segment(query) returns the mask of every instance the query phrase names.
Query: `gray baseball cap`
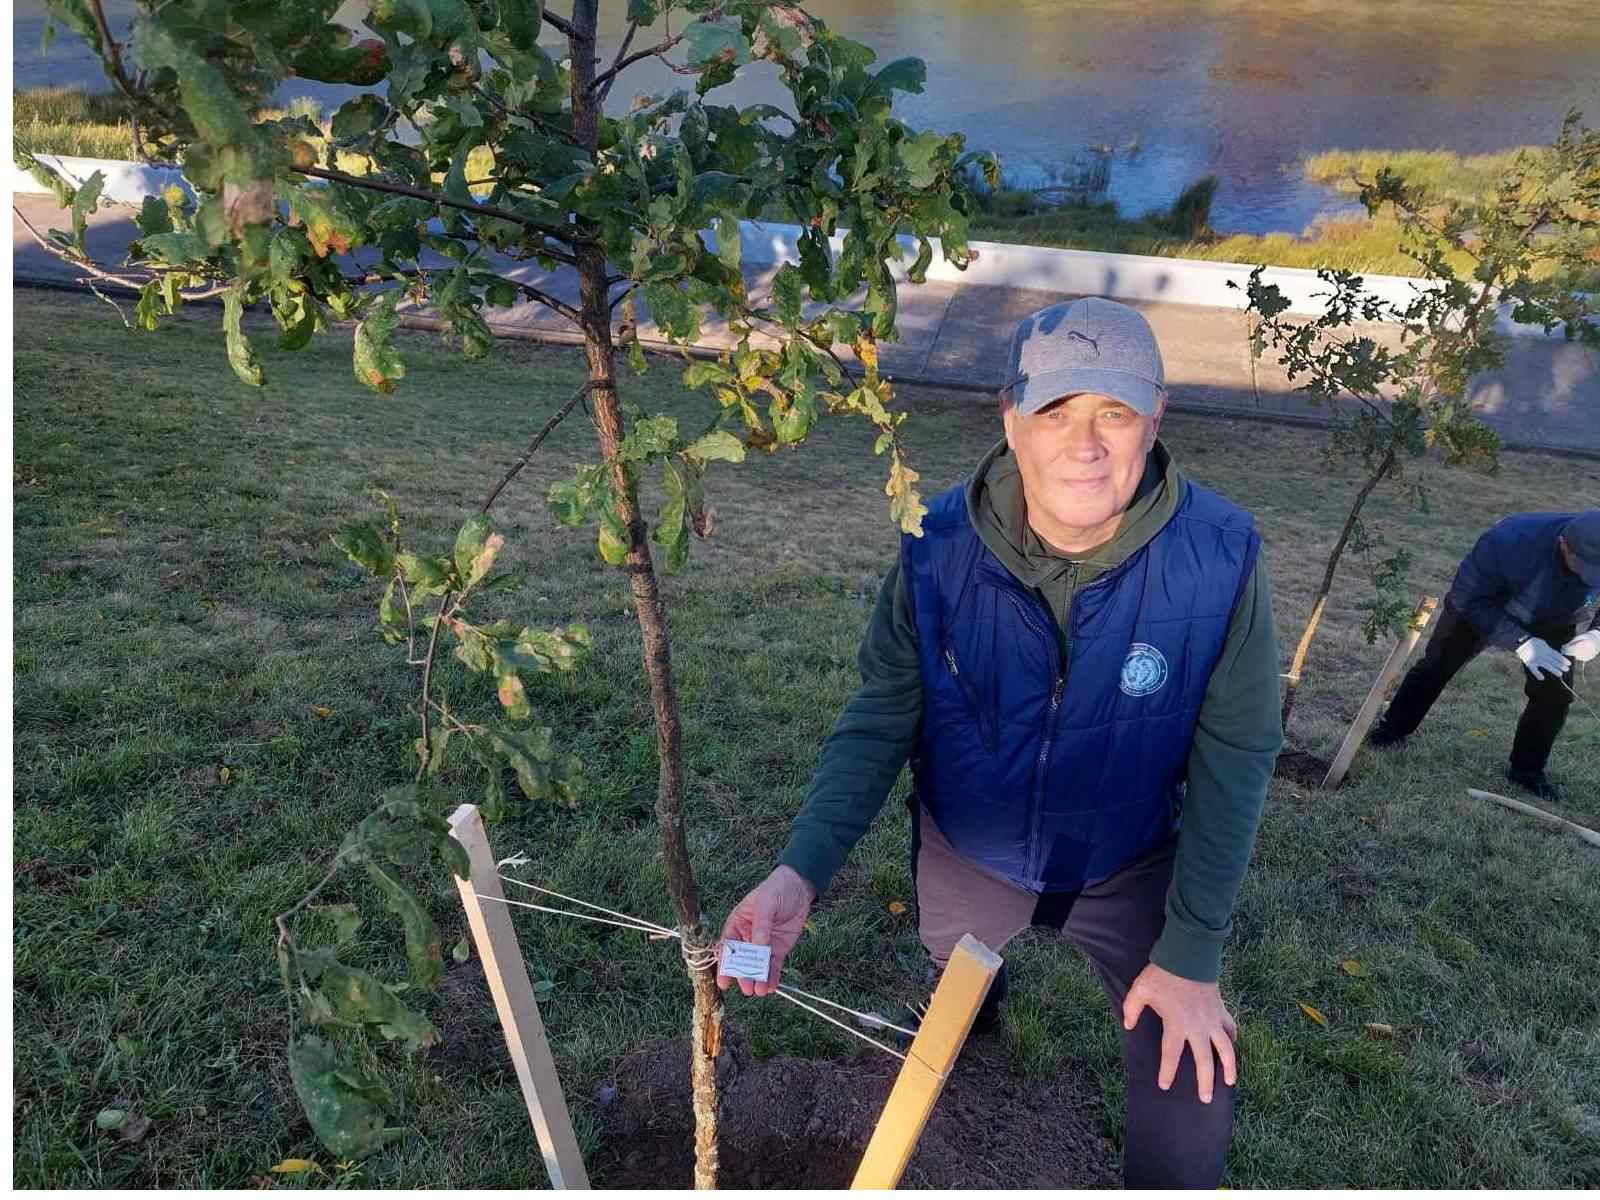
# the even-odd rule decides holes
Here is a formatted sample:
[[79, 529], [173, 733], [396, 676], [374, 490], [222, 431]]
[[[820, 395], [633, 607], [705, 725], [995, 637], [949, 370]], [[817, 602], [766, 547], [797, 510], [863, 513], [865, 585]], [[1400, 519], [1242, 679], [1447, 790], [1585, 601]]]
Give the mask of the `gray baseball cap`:
[[1021, 319], [1013, 336], [1006, 382], [1012, 401], [1022, 413], [1035, 413], [1062, 396], [1090, 391], [1116, 398], [1144, 416], [1153, 416], [1166, 393], [1162, 357], [1152, 329], [1142, 315], [1126, 305], [1098, 297], [1086, 297], [1046, 307]]

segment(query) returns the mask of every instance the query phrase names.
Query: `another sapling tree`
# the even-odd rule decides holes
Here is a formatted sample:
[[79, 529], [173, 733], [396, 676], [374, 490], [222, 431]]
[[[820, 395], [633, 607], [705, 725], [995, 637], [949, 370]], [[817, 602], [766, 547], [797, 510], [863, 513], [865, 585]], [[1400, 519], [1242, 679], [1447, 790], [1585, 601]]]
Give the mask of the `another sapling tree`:
[[[1360, 187], [1369, 214], [1391, 205], [1401, 227], [1404, 249], [1422, 270], [1412, 298], [1401, 304], [1380, 297], [1351, 271], [1320, 270], [1317, 275], [1329, 286], [1324, 313], [1309, 322], [1287, 316], [1288, 301], [1258, 265], [1247, 283], [1253, 356], [1270, 348], [1313, 403], [1327, 407], [1331, 421], [1329, 460], [1359, 459], [1365, 472], [1330, 554], [1289, 668], [1280, 718], [1286, 730], [1341, 559], [1348, 548], [1371, 555], [1382, 538], [1363, 521], [1364, 504], [1379, 486], [1391, 482], [1425, 513], [1429, 495], [1416, 462], [1433, 453], [1444, 465], [1497, 471], [1500, 438], [1477, 417], [1469, 390], [1472, 379], [1504, 362], [1504, 337], [1496, 329], [1500, 315], [1600, 348], [1595, 291], [1600, 290], [1600, 133], [1586, 128], [1572, 111], [1552, 147], [1520, 156], [1486, 197], [1476, 202], [1440, 201], [1386, 168]], [[1403, 546], [1373, 563], [1376, 591], [1361, 630], [1370, 643], [1384, 632], [1401, 633], [1414, 609]], [[1399, 348], [1391, 349], [1358, 325], [1389, 322], [1399, 330]]]
[[[575, 0], [564, 15], [539, 0], [372, 0], [367, 41], [334, 24], [335, 0], [215, 5], [211, 0], [140, 0], [126, 43], [113, 41], [98, 0], [49, 0], [52, 12], [89, 42], [134, 108], [151, 152], [178, 160], [193, 191], [144, 200], [130, 265], [146, 273], [135, 318], [150, 327], [193, 294], [220, 293], [228, 358], [243, 381], [260, 385], [266, 368], [242, 319], [247, 305], [267, 304], [292, 350], [340, 320], [354, 322], [353, 369], [361, 383], [387, 395], [405, 374], [392, 337], [406, 308], [426, 305], [470, 358], [491, 348], [484, 308], [533, 301], [566, 316], [582, 334], [599, 459], [553, 489], [549, 500], [564, 523], [597, 522], [599, 555], [629, 575], [655, 717], [659, 763], [656, 809], [671, 898], [689, 948], [714, 944], [686, 849], [680, 714], [651, 540], [669, 572], [684, 563], [691, 533], [708, 533], [702, 478], [709, 463], [800, 444], [823, 409], [862, 416], [877, 429], [892, 520], [914, 534], [924, 513], [877, 348], [896, 336], [896, 273], [904, 233], [915, 240], [906, 278], [921, 283], [936, 249], [959, 268], [970, 260], [963, 175], [975, 164], [997, 178], [993, 159], [965, 153], [962, 136], [913, 131], [891, 114], [895, 93], [922, 91], [926, 68], [914, 58], [875, 67], [875, 54], [792, 5], [756, 0], [628, 0], [621, 44], [600, 57], [598, 0]], [[703, 310], [714, 309], [739, 340], [720, 360], [692, 363], [682, 378], [713, 401], [695, 429], [622, 400], [613, 370], [619, 351], [642, 374], [641, 302], [665, 339], [684, 346], [698, 340]], [[722, 1005], [712, 969], [691, 969], [698, 1186], [715, 1182], [715, 1073]], [[750, 290], [741, 267], [740, 221], [776, 212], [801, 225], [797, 262], [777, 269], [763, 298]], [[289, 76], [380, 87], [341, 106], [325, 129], [304, 117], [260, 118], [260, 104]], [[75, 228], [44, 239], [92, 276], [110, 273], [88, 257], [83, 234], [101, 183], [93, 177], [79, 189], [51, 176]], [[774, 74], [788, 105], [718, 106], [708, 96], [750, 62]], [[605, 104], [631, 65], [660, 58], [694, 88]], [[575, 275], [575, 303], [517, 269], [524, 261]], [[640, 505], [640, 481], [657, 471], [667, 496], [650, 529]], [[448, 724], [423, 724], [423, 754]], [[840, 359], [840, 347], [852, 350], [859, 375]], [[551, 30], [561, 45], [551, 52], [538, 39]]]

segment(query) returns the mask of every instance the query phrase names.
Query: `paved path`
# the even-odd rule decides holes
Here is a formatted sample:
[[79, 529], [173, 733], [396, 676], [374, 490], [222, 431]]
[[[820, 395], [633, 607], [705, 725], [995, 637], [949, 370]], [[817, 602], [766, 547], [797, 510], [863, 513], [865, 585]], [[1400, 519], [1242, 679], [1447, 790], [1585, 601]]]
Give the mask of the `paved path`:
[[[932, 283], [899, 289], [899, 342], [882, 347], [881, 369], [897, 380], [992, 394], [1004, 373], [1010, 332], [1021, 315], [1062, 299], [1064, 293], [955, 283]], [[1252, 373], [1243, 314], [1235, 310], [1165, 303], [1136, 303], [1155, 329], [1163, 351], [1174, 409], [1308, 421], [1324, 421], [1324, 412], [1308, 405], [1276, 367], [1263, 359]], [[1472, 390], [1482, 415], [1510, 447], [1548, 449], [1600, 457], [1600, 355], [1556, 340], [1511, 338], [1505, 368], [1477, 380]], [[488, 310], [490, 322], [501, 335], [556, 341], [577, 340], [576, 330], [566, 319], [537, 304], [521, 304], [513, 308]], [[14, 214], [14, 282], [73, 282], [77, 273], [36, 245]], [[95, 214], [89, 234], [90, 249], [101, 262], [118, 263], [136, 230], [125, 208]], [[566, 269], [551, 274], [529, 264], [509, 264], [505, 273], [575, 302], [576, 278]], [[40, 230], [70, 222], [47, 195], [20, 195], [13, 202]], [[714, 315], [704, 327], [700, 347], [712, 351], [736, 340]], [[775, 267], [746, 269], [752, 298], [765, 296]], [[640, 337], [647, 345], [658, 339], [646, 313], [641, 313]], [[1392, 342], [1393, 330], [1374, 327], [1374, 334]]]

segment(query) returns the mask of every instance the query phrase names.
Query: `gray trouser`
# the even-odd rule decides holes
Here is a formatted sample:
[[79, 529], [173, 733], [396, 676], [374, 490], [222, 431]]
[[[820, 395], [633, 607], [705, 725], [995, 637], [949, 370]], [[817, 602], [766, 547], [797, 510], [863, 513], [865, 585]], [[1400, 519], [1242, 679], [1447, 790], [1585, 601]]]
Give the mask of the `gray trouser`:
[[[969, 932], [995, 951], [1034, 923], [1057, 929], [1086, 955], [1101, 982], [1120, 1028], [1122, 1003], [1134, 979], [1145, 966], [1165, 921], [1165, 898], [1174, 868], [1176, 837], [1106, 879], [1074, 895], [1036, 895], [994, 875], [954, 850], [924, 809], [914, 814], [915, 872], [921, 940], [935, 963], [942, 967], [962, 935]], [[1123, 1034], [1123, 1060], [1127, 1083], [1127, 1107], [1123, 1165], [1124, 1185], [1130, 1188], [1215, 1188], [1221, 1177], [1231, 1136], [1236, 1089], [1225, 1084], [1218, 1064], [1211, 1104], [1199, 1102], [1193, 1055], [1186, 1047], [1177, 1077], [1168, 1092], [1156, 1086], [1161, 1057], [1162, 1022], [1146, 1007], [1133, 1031]]]

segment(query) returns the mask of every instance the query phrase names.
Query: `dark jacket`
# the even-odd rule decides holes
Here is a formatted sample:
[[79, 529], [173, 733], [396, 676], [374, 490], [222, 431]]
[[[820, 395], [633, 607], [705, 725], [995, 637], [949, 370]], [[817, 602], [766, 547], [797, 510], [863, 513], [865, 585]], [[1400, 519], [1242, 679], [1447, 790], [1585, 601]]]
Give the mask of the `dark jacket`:
[[1470, 554], [1460, 564], [1447, 601], [1493, 645], [1512, 650], [1542, 629], [1571, 627], [1584, 628], [1596, 622], [1600, 594], [1567, 568], [1556, 545], [1562, 529], [1575, 513], [1526, 513], [1509, 516], [1481, 535]]
[[[1185, 978], [1214, 982], [1281, 739], [1278, 674], [1280, 668], [1268, 574], [1260, 558], [1229, 624], [1225, 645], [1210, 678], [1186, 764], [1187, 797], [1163, 931], [1151, 956], [1158, 965]], [[858, 653], [861, 681], [823, 747], [808, 796], [780, 858], [822, 892], [871, 824], [914, 749], [924, 713], [918, 635], [905, 582], [896, 562], [890, 564]], [[986, 455], [966, 484], [968, 514], [986, 547], [1021, 584], [1048, 608], [1064, 654], [1073, 596], [1138, 551], [1169, 521], [1189, 486], [1159, 440], [1149, 458], [1144, 478], [1114, 537], [1104, 545], [1067, 558], [1042, 543], [1028, 525], [1020, 475], [1003, 441]]]
[[1191, 486], [1156, 535], [1089, 586], [1077, 588], [1058, 643], [1054, 613], [987, 549], [969, 517], [964, 488], [957, 487], [932, 501], [922, 537], [902, 538], [901, 573], [907, 581], [918, 636], [924, 718], [912, 762], [917, 797], [958, 852], [1029, 891], [1074, 891], [1113, 874], [1169, 837], [1178, 825], [1188, 754], [1205, 692], [1260, 544], [1249, 515], [1207, 489]]

